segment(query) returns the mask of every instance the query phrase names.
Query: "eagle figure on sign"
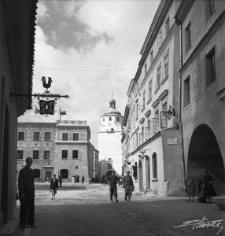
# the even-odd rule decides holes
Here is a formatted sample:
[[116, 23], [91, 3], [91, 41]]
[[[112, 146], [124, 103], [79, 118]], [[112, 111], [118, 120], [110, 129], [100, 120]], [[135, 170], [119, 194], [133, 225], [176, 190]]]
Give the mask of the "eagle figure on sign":
[[43, 87], [47, 89], [51, 87], [52, 80], [49, 76], [48, 79], [48, 83], [46, 83], [46, 77], [42, 76]]

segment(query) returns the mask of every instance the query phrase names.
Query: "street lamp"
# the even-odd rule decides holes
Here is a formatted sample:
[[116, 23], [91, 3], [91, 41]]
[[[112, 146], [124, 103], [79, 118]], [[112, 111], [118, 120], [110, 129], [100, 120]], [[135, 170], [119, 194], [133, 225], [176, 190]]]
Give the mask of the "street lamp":
[[164, 112], [164, 115], [170, 120], [173, 115], [174, 118], [175, 114], [175, 109], [170, 106], [169, 105], [169, 110]]

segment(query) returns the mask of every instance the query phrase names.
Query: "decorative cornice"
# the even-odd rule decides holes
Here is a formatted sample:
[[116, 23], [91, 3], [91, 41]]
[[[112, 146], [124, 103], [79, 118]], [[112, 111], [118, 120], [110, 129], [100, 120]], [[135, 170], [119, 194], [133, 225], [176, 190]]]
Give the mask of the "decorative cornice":
[[139, 122], [141, 125], [145, 120], [144, 116]]
[[159, 103], [159, 99], [156, 99], [154, 103], [153, 102], [152, 106], [154, 109]]
[[225, 87], [221, 89], [217, 94], [218, 101], [219, 100], [221, 100], [225, 106]]
[[148, 110], [145, 114], [146, 117], [149, 117], [151, 114], [151, 110]]
[[159, 100], [161, 100], [162, 101], [168, 94], [169, 92], [166, 88], [159, 96]]

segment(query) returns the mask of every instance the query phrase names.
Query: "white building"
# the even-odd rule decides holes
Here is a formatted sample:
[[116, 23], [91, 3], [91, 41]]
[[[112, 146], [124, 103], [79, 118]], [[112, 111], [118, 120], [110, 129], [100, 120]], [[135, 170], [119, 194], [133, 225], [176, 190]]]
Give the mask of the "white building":
[[110, 107], [109, 111], [104, 114], [101, 118], [101, 125], [98, 134], [98, 141], [99, 159], [100, 163], [99, 166], [99, 170], [101, 178], [105, 174], [109, 171], [113, 169], [115, 170], [117, 174], [121, 175], [122, 173], [122, 153], [121, 136], [122, 130], [121, 126], [123, 119], [123, 117], [120, 112], [116, 110], [116, 102], [113, 98], [110, 102]]

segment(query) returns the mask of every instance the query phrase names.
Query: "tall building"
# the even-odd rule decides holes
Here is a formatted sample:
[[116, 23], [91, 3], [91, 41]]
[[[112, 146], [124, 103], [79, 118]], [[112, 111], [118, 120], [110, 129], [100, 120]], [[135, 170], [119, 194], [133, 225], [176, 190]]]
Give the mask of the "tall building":
[[104, 114], [101, 118], [101, 125], [98, 134], [98, 140], [99, 160], [99, 164], [100, 176], [107, 175], [107, 172], [113, 169], [117, 172], [118, 176], [122, 174], [122, 155], [121, 136], [122, 130], [121, 126], [123, 119], [123, 117], [120, 112], [116, 110], [116, 102], [113, 98], [111, 101], [110, 99], [110, 106], [109, 111]]
[[38, 180], [43, 180], [50, 179], [55, 173], [57, 176], [61, 173], [64, 180], [71, 180], [72, 176], [77, 175], [80, 181], [83, 175], [86, 181], [93, 177], [93, 173], [96, 175], [96, 169], [93, 171], [93, 161], [96, 150], [90, 142], [91, 131], [86, 121], [80, 120], [76, 120], [73, 116], [67, 115], [62, 115], [60, 109], [51, 116], [40, 115], [35, 106], [33, 110], [27, 110], [24, 115], [20, 116], [18, 119], [18, 133], [17, 156], [17, 170], [19, 171], [25, 164], [25, 159], [30, 155], [33, 159], [33, 163], [32, 167], [34, 170], [35, 178]]
[[19, 0], [17, 1], [0, 1], [0, 87], [0, 235], [16, 235], [18, 232], [18, 219], [15, 219], [16, 201], [16, 159], [17, 141], [16, 137], [17, 123], [17, 117], [24, 113], [26, 109], [30, 109], [31, 103], [31, 97], [19, 97], [19, 94], [23, 94], [30, 95], [32, 91], [32, 84], [34, 57], [34, 47], [35, 21], [37, 5], [37, 0], [24, 1]]
[[224, 167], [225, 155], [225, 105], [225, 81], [224, 77], [225, 73], [224, 61], [225, 57], [225, 5], [224, 1], [217, 0], [203, 1], [185, 1], [183, 0], [176, 14], [175, 18], [180, 29], [181, 41], [181, 52], [180, 56], [181, 60], [180, 74], [181, 94], [181, 105], [184, 145], [184, 154], [186, 167], [187, 177], [192, 177], [197, 180], [202, 177], [203, 170], [207, 169], [214, 179], [214, 184], [217, 194], [225, 194], [225, 171]]
[[179, 5], [179, 1], [166, 1], [162, 0], [160, 3], [141, 49], [141, 57], [135, 77], [131, 81], [128, 90], [128, 102], [125, 110], [123, 126], [125, 127], [122, 138], [123, 150], [123, 169], [131, 169], [131, 174], [134, 178], [135, 188], [140, 191], [152, 191], [156, 194], [165, 196], [172, 195], [182, 195], [184, 186], [185, 178], [184, 163], [182, 153], [182, 143], [180, 126], [179, 105], [179, 28], [174, 22], [174, 16]]

